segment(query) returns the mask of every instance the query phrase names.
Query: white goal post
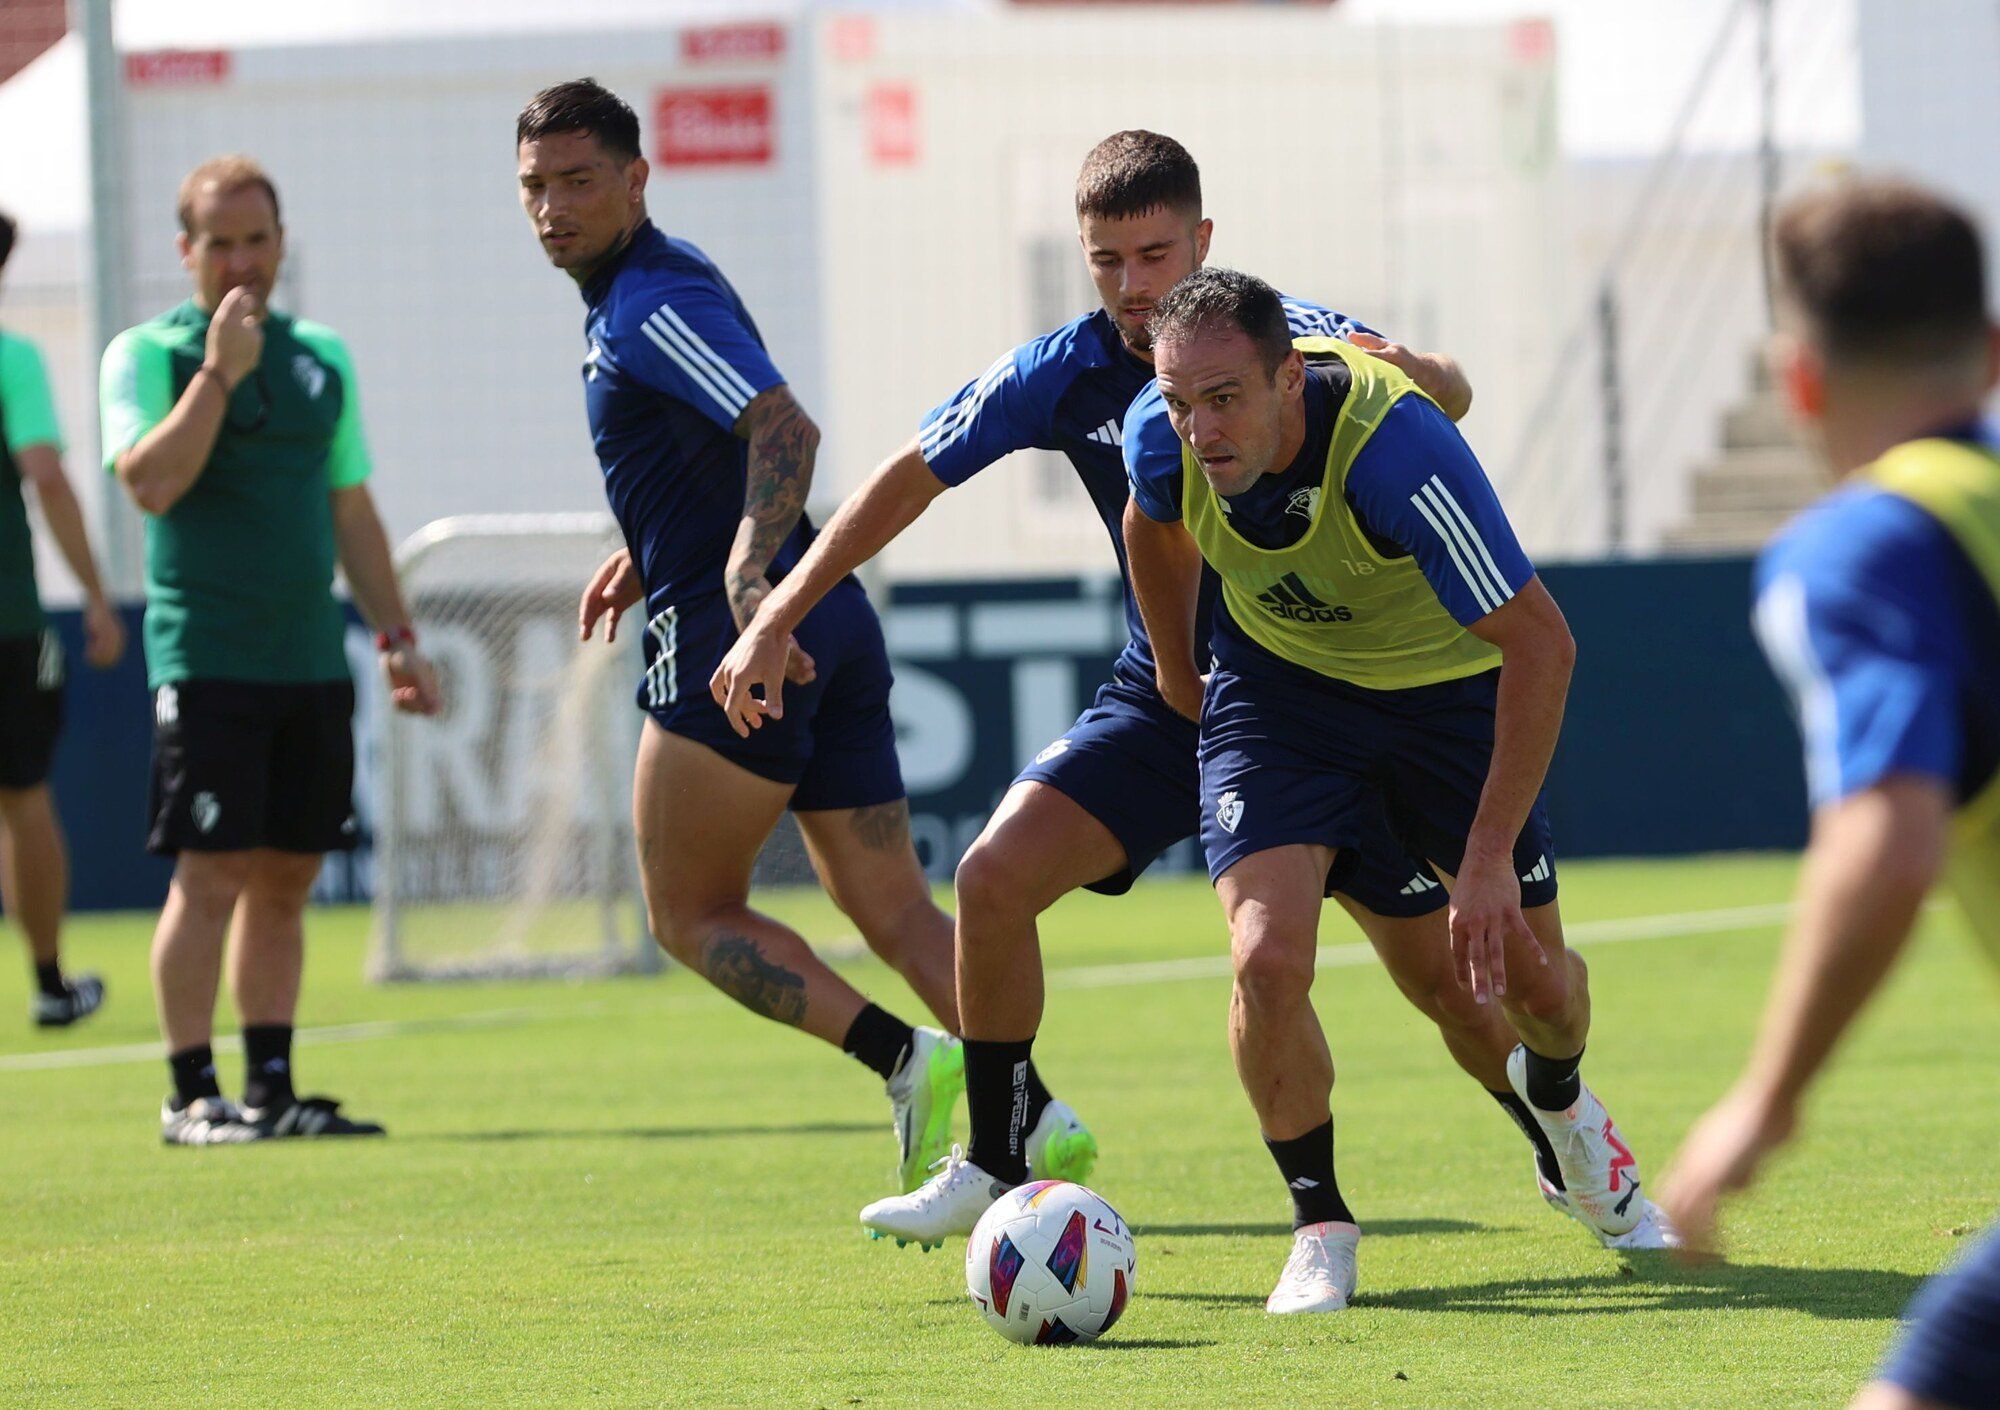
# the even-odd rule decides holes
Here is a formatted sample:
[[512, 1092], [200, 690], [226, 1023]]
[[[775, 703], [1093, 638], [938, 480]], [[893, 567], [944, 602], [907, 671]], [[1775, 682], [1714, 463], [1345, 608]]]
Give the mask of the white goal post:
[[385, 709], [377, 796], [374, 922], [367, 972], [375, 980], [482, 979], [645, 972], [663, 967], [639, 904], [630, 816], [630, 775], [641, 718], [631, 698], [638, 675], [636, 633], [614, 646], [577, 642], [577, 606], [592, 573], [623, 542], [609, 513], [460, 515], [431, 523], [401, 544], [395, 559], [422, 648], [438, 668], [445, 703], [442, 715], [428, 720]]

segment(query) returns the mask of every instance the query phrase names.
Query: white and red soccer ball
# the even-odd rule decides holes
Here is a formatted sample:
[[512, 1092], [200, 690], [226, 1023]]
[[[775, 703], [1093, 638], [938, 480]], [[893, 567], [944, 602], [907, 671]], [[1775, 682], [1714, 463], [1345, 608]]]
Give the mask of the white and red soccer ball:
[[1132, 1291], [1135, 1266], [1134, 1241], [1123, 1220], [1107, 1202], [1086, 1187], [1065, 1181], [1041, 1180], [1019, 1186], [999, 1198], [979, 1221], [968, 1244], [966, 1263], [968, 1294], [989, 1322], [1002, 1336], [1022, 1344], [1050, 1345], [1093, 1340], [1107, 1332], [1123, 1313]]

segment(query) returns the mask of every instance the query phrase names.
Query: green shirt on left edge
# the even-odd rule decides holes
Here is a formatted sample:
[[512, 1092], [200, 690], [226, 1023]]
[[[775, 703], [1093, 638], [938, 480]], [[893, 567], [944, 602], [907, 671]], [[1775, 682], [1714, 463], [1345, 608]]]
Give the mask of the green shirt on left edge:
[[[264, 322], [264, 347], [258, 367], [234, 389], [213, 453], [192, 488], [164, 514], [145, 518], [146, 606], [143, 635], [151, 687], [195, 679], [304, 684], [348, 678], [343, 615], [331, 591], [336, 558], [330, 492], [362, 483], [370, 472], [351, 361], [343, 343], [330, 328], [272, 311]], [[106, 468], [168, 415], [201, 365], [210, 315], [191, 301], [118, 335], [103, 355], [100, 392]]]
[[17, 455], [31, 446], [50, 445], [60, 452], [63, 444], [43, 361], [34, 343], [0, 329], [0, 637], [30, 636], [44, 629], [46, 620], [37, 590], [32, 539], [24, 501]]

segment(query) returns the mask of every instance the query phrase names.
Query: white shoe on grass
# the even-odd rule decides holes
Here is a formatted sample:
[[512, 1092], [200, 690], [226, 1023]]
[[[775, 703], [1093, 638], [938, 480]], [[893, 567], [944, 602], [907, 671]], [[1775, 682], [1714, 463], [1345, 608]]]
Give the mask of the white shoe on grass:
[[1597, 1234], [1611, 1239], [1628, 1234], [1640, 1224], [1647, 1204], [1639, 1193], [1641, 1181], [1635, 1157], [1617, 1132], [1614, 1122], [1587, 1085], [1580, 1081], [1577, 1099], [1564, 1111], [1552, 1112], [1537, 1108], [1526, 1093], [1526, 1047], [1517, 1045], [1507, 1060], [1507, 1073], [1511, 1087], [1531, 1111], [1553, 1148], [1564, 1179], [1566, 1197], [1575, 1215]]
[[245, 1120], [241, 1111], [235, 1104], [222, 1097], [201, 1097], [177, 1109], [171, 1097], [163, 1103], [161, 1114], [162, 1141], [171, 1145], [201, 1146], [246, 1143], [268, 1138], [263, 1130]]
[[940, 1246], [948, 1236], [968, 1236], [995, 1200], [1013, 1187], [965, 1159], [961, 1148], [954, 1146], [931, 1178], [912, 1192], [877, 1200], [860, 1211], [860, 1220], [871, 1239], [894, 1238], [899, 1247], [915, 1242], [926, 1251]]
[[1320, 1313], [1343, 1310], [1349, 1305], [1357, 1283], [1358, 1226], [1350, 1222], [1329, 1222], [1310, 1224], [1295, 1231], [1293, 1248], [1277, 1285], [1267, 1299], [1266, 1311], [1275, 1314]]

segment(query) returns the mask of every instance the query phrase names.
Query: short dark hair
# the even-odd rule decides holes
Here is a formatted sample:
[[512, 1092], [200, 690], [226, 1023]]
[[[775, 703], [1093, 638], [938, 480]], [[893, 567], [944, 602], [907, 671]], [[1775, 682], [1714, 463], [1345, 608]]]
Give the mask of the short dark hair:
[[1182, 211], [1199, 218], [1202, 204], [1199, 170], [1189, 152], [1174, 139], [1146, 130], [1125, 130], [1109, 136], [1095, 146], [1086, 157], [1078, 176], [1075, 193], [1076, 214], [1079, 218], [1116, 219], [1144, 214], [1159, 209]]
[[548, 87], [533, 96], [517, 117], [517, 144], [557, 134], [579, 132], [595, 137], [609, 154], [627, 163], [642, 156], [639, 120], [631, 107], [616, 95], [587, 76]]
[[177, 214], [183, 233], [191, 238], [196, 234], [194, 227], [194, 205], [204, 190], [213, 187], [218, 195], [227, 196], [244, 189], [261, 189], [268, 198], [273, 208], [274, 223], [283, 228], [278, 194], [271, 178], [254, 159], [238, 153], [210, 158], [197, 166], [183, 178], [177, 198]]
[[4, 268], [12, 251], [17, 236], [17, 226], [14, 220], [4, 212], [0, 212], [0, 268]]
[[1805, 335], [1830, 362], [1894, 363], [1921, 370], [1964, 358], [1983, 346], [1989, 326], [1981, 236], [1972, 219], [1944, 197], [1905, 180], [1878, 176], [1850, 178], [1794, 197], [1782, 206], [1775, 220], [1773, 259], [1778, 299], [1803, 320]]
[[1274, 374], [1292, 349], [1292, 335], [1279, 293], [1264, 281], [1242, 272], [1220, 268], [1203, 268], [1190, 273], [1157, 302], [1148, 319], [1148, 329], [1154, 346], [1214, 328], [1233, 329], [1247, 335], [1263, 357], [1267, 373]]

